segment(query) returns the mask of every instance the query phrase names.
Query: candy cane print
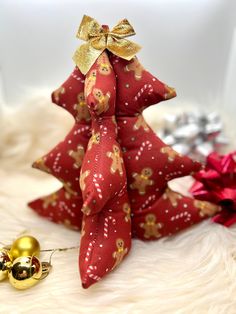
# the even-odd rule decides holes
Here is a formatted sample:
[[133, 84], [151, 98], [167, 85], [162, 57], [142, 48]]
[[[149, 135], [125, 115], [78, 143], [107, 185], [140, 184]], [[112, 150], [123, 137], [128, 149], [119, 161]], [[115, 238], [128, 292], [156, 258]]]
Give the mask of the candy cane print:
[[135, 157], [136, 161], [137, 159], [138, 161], [141, 156], [145, 148], [147, 147], [147, 150], [151, 150], [152, 146], [152, 143], [149, 141], [144, 141], [146, 142], [142, 142], [140, 149], [138, 151], [136, 156]]
[[97, 193], [98, 191], [98, 196], [101, 200], [103, 198], [102, 193], [102, 191], [99, 183], [98, 180], [99, 179], [102, 181], [104, 181], [104, 179], [102, 175], [100, 174], [94, 174], [93, 181], [96, 188]]
[[135, 102], [136, 101], [142, 96], [145, 91], [149, 89], [148, 94], [151, 94], [153, 91], [153, 86], [150, 84], [145, 84], [136, 95], [134, 98]]
[[104, 238], [108, 238], [108, 228], [109, 220], [111, 220], [114, 226], [116, 222], [116, 221], [113, 217], [109, 216], [105, 218], [104, 221]]
[[59, 161], [61, 156], [61, 153], [57, 153], [56, 156], [56, 157], [53, 164], [53, 170], [55, 173], [59, 173], [61, 171], [62, 167], [60, 166], [58, 166]]

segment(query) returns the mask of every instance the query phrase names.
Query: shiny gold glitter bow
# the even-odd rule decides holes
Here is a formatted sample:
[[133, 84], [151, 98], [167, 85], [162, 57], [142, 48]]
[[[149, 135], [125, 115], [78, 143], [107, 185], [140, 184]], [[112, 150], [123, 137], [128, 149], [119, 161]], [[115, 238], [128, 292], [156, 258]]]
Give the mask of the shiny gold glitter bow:
[[77, 34], [77, 37], [83, 40], [88, 42], [81, 45], [76, 51], [73, 57], [73, 59], [80, 70], [84, 74], [86, 74], [99, 56], [105, 49], [107, 49], [116, 55], [127, 60], [132, 59], [135, 55], [141, 48], [138, 44], [132, 42], [124, 38], [126, 37], [135, 35], [135, 32], [133, 28], [130, 24], [127, 19], [121, 20], [110, 32], [108, 26], [102, 26], [94, 19], [88, 16], [84, 15]]

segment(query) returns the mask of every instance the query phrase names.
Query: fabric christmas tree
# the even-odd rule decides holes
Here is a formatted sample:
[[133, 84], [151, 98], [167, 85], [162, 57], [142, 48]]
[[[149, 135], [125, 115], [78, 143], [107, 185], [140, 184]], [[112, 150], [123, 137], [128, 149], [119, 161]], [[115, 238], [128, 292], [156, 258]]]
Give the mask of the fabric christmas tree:
[[[105, 47], [98, 55], [84, 76], [77, 66], [65, 83], [51, 95], [53, 102], [69, 111], [75, 118], [75, 125], [65, 139], [46, 155], [34, 163], [34, 167], [52, 174], [63, 183], [63, 187], [56, 192], [32, 202], [28, 205], [41, 215], [58, 223], [63, 223], [77, 229], [82, 229], [79, 264], [83, 287], [87, 288], [119, 265], [130, 249], [132, 236], [144, 240], [154, 240], [175, 233], [216, 214], [221, 210], [220, 206], [190, 198], [170, 190], [167, 182], [175, 178], [193, 174], [201, 169], [201, 164], [179, 154], [160, 140], [146, 123], [141, 112], [149, 106], [176, 96], [174, 89], [161, 82], [144, 69], [136, 57], [127, 60], [114, 54], [109, 47]], [[97, 37], [110, 33], [108, 27], [102, 27], [90, 17], [88, 22], [97, 24]], [[90, 27], [85, 22], [88, 32]], [[132, 234], [130, 230], [130, 221], [132, 226]], [[84, 70], [79, 62], [78, 66]]]

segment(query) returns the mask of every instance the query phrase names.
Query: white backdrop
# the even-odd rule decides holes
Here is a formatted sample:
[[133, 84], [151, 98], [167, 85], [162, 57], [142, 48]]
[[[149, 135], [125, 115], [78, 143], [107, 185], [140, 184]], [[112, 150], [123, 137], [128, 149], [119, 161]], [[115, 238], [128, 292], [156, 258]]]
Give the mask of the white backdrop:
[[83, 14], [89, 15], [96, 18], [100, 23], [112, 26], [125, 16], [135, 28], [137, 35], [131, 39], [144, 46], [139, 56], [145, 67], [162, 80], [177, 89], [178, 99], [173, 101], [180, 102], [193, 101], [201, 105], [224, 104], [226, 111], [233, 111], [235, 104], [233, 92], [236, 84], [236, 38], [234, 34], [236, 26], [236, 0], [136, 0], [85, 0], [0, 0], [0, 53], [1, 97], [3, 101], [10, 105], [24, 101], [32, 90], [43, 88], [53, 89], [65, 80], [72, 69], [74, 65], [71, 58], [75, 49], [80, 43], [75, 36]]

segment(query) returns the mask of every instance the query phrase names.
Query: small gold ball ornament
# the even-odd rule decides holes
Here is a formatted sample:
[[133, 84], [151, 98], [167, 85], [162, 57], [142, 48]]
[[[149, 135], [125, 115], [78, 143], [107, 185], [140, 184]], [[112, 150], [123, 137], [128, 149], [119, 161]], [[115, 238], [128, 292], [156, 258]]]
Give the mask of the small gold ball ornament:
[[23, 290], [31, 287], [38, 283], [38, 281], [41, 277], [43, 272], [42, 265], [38, 258], [34, 256], [28, 256], [24, 257], [20, 257], [15, 260], [14, 261], [8, 275], [11, 285], [17, 289]]
[[11, 262], [12, 262], [10, 254], [9, 256], [9, 251], [3, 248], [1, 249], [0, 250], [0, 281], [4, 280], [7, 276], [9, 270], [11, 266]]
[[26, 235], [25, 235], [16, 239], [13, 243], [10, 250], [10, 255], [14, 261], [17, 258], [27, 256], [34, 256], [39, 257], [40, 251], [40, 245], [37, 239], [32, 236]]

